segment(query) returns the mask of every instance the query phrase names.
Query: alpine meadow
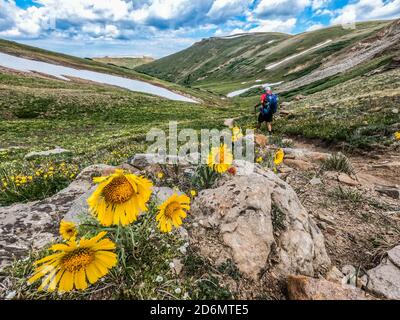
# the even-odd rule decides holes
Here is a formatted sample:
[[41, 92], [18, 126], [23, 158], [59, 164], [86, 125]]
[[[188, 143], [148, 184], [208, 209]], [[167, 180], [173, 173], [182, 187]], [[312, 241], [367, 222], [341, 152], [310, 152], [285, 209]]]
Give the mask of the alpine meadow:
[[[312, 1], [300, 11], [292, 29], [277, 27], [292, 21], [278, 3], [291, 7], [294, 15], [298, 1], [203, 1], [179, 6], [167, 0], [132, 3], [128, 1], [102, 1], [61, 1], [59, 9], [51, 7], [51, 1], [0, 1], [0, 300], [400, 300], [400, 9], [390, 14], [364, 19], [359, 16], [353, 24], [326, 22], [311, 28], [308, 20], [327, 14], [317, 7], [331, 1]], [[49, 16], [55, 14], [54, 28], [34, 34], [33, 23], [38, 15]], [[154, 304], [151, 313], [184, 315], [185, 309]], [[330, 11], [331, 17], [357, 6], [358, 0]], [[104, 10], [107, 22], [100, 22], [98, 14]], [[265, 2], [270, 13], [259, 13]], [[375, 1], [387, 8], [386, 1]], [[312, 9], [313, 16], [304, 16]]]

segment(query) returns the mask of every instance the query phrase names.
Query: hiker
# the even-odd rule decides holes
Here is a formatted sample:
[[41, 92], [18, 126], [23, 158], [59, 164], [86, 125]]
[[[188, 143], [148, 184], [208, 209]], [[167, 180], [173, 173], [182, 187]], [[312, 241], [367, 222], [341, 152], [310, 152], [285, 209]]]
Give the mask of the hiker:
[[255, 106], [255, 113], [257, 113], [257, 108], [261, 107], [260, 113], [258, 119], [257, 129], [260, 129], [263, 122], [266, 122], [268, 133], [270, 135], [272, 135], [272, 129], [273, 115], [277, 112], [278, 108], [278, 96], [274, 94], [273, 93], [270, 87], [267, 87], [265, 92], [261, 97], [261, 102]]

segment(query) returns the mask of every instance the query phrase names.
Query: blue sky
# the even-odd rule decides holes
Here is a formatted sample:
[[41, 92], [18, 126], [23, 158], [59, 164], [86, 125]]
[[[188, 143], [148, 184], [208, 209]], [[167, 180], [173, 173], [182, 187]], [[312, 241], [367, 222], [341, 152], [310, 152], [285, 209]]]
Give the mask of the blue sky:
[[206, 37], [231, 35], [246, 32], [267, 32], [274, 31], [294, 34], [338, 24], [344, 27], [351, 26], [357, 21], [400, 18], [400, 0], [218, 0], [38, 0], [0, 0], [0, 37], [60, 52], [84, 57], [103, 56], [126, 56], [149, 55], [158, 58], [183, 49]]

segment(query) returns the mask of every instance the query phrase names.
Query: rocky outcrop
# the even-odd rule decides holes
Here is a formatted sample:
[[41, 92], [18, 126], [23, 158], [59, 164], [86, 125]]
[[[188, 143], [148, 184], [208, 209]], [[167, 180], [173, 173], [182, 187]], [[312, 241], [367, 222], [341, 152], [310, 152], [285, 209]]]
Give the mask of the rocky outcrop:
[[290, 300], [368, 300], [372, 297], [368, 297], [365, 292], [355, 287], [325, 280], [323, 279], [318, 279], [302, 276], [289, 276], [287, 282], [288, 295]]
[[92, 177], [100, 175], [109, 170], [113, 170], [113, 167], [102, 165], [95, 165], [84, 170], [70, 186], [55, 195], [44, 200], [14, 205], [6, 207], [0, 207], [0, 269], [9, 264], [14, 260], [26, 255], [30, 249], [34, 249], [41, 248], [53, 240], [58, 233], [58, 226], [60, 221], [71, 208], [77, 200], [90, 190], [92, 186]]
[[384, 297], [388, 299], [393, 299], [400, 300], [400, 246], [398, 246], [388, 252], [387, 258], [385, 258], [379, 266], [369, 271], [368, 270], [369, 281], [368, 286], [368, 290], [376, 294]]
[[193, 222], [197, 227], [192, 227], [189, 231], [192, 242], [197, 245], [202, 255], [219, 264], [227, 260], [232, 260], [243, 275], [252, 279], [257, 279], [265, 271], [270, 271], [281, 276], [296, 274], [314, 276], [321, 272], [325, 272], [330, 265], [330, 260], [326, 252], [323, 235], [309, 216], [292, 188], [270, 171], [265, 171], [256, 165], [254, 173], [230, 178], [221, 183], [216, 189], [202, 191], [193, 204], [192, 209]]

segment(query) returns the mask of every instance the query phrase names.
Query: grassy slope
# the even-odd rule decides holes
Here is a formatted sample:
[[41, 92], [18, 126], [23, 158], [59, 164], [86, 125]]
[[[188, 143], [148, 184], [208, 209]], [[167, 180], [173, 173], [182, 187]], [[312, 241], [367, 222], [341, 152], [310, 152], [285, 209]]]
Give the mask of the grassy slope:
[[[292, 36], [280, 34], [257, 34], [231, 39], [211, 39], [200, 42], [188, 49], [152, 63], [138, 67], [136, 70], [153, 76], [183, 84], [211, 90], [220, 93], [225, 93], [252, 85], [257, 78], [267, 82], [290, 81], [306, 74], [317, 68], [326, 57], [352, 45], [356, 42], [367, 37], [388, 24], [388, 22], [368, 22], [358, 24], [356, 30], [347, 30], [338, 26]], [[274, 69], [269, 71], [265, 70], [266, 66], [319, 44], [328, 40], [334, 40], [329, 45], [310, 52]], [[277, 40], [273, 43], [267, 44], [272, 39]]]
[[95, 61], [91, 59], [85, 59], [58, 53], [45, 50], [25, 45], [10, 41], [0, 39], [0, 52], [31, 59], [57, 64], [64, 65], [70, 67], [117, 75], [123, 77], [145, 81], [157, 85], [165, 87], [168, 89], [181, 93], [197, 97], [208, 103], [215, 103], [215, 98], [208, 93], [205, 94], [202, 90], [182, 87], [182, 86], [139, 73], [135, 71], [114, 65], [110, 65]]
[[[0, 165], [0, 181], [10, 175], [22, 173], [29, 176], [35, 173], [35, 167], [41, 164], [34, 160], [25, 160], [24, 156], [30, 151], [38, 151], [50, 149], [59, 146], [72, 151], [72, 155], [65, 156], [61, 160], [81, 168], [94, 163], [120, 164], [135, 152], [145, 151], [147, 144], [144, 139], [148, 131], [153, 128], [166, 129], [169, 121], [179, 121], [180, 128], [187, 127], [195, 129], [221, 127], [225, 118], [240, 114], [240, 110], [232, 112], [227, 106], [222, 105], [222, 100], [206, 92], [182, 88], [178, 85], [154, 79], [150, 80], [155, 83], [160, 83], [168, 88], [176, 89], [203, 99], [203, 104], [194, 104], [172, 101], [149, 95], [137, 93], [115, 87], [75, 80], [70, 82], [28, 74], [10, 72], [0, 69], [0, 150]], [[91, 61], [48, 52], [7, 42], [1, 41], [0, 51], [57, 63], [104, 72], [109, 72], [129, 77], [136, 78], [136, 72]], [[61, 161], [56, 157], [55, 162]]]
[[18, 76], [0, 72], [0, 90], [2, 98], [0, 102], [0, 125], [1, 147], [18, 146], [28, 149], [44, 149], [53, 147], [57, 145], [73, 150], [76, 154], [85, 154], [90, 157], [95, 156], [99, 150], [106, 149], [110, 151], [117, 150], [123, 145], [134, 143], [135, 139], [142, 137], [153, 127], [159, 128], [167, 126], [169, 120], [176, 120], [187, 126], [197, 128], [205, 126], [212, 126], [222, 122], [224, 117], [229, 117], [232, 113], [225, 107], [214, 107], [184, 103], [166, 100], [121, 89], [93, 84], [57, 81], [38, 78], [34, 76]]
[[[286, 117], [277, 117], [274, 127], [277, 133], [319, 139], [327, 142], [344, 144], [349, 147], [349, 151], [354, 151], [358, 149], [366, 149], [379, 148], [392, 145], [394, 141], [394, 132], [400, 131], [400, 114], [396, 113], [400, 100], [400, 91], [398, 87], [400, 80], [400, 70], [396, 69], [388, 72], [371, 76], [362, 76], [365, 67], [353, 71], [352, 80], [348, 80], [349, 74], [342, 75], [342, 78], [335, 78], [330, 80], [331, 83], [319, 84], [308, 88], [309, 94], [304, 100], [298, 101], [291, 100], [290, 96], [281, 100], [290, 102], [289, 106], [283, 108], [291, 114]], [[258, 97], [249, 97], [247, 98], [236, 98], [235, 101], [238, 107], [244, 110], [258, 101]], [[245, 127], [252, 127], [254, 123], [254, 117], [249, 115], [240, 119], [239, 123]], [[380, 61], [371, 61], [372, 65]]]
[[136, 67], [153, 62], [154, 62], [154, 59], [150, 57], [136, 58], [125, 57], [119, 58], [108, 57], [104, 57], [102, 58], [93, 58], [94, 61], [99, 62], [106, 64], [122, 67], [130, 69], [134, 69]]

